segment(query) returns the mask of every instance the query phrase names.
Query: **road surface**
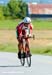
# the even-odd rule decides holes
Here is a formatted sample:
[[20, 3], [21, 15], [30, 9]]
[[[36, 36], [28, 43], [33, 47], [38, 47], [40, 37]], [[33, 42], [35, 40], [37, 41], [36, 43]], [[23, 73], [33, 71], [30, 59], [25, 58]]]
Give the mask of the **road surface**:
[[31, 67], [28, 67], [26, 62], [25, 66], [21, 66], [19, 59], [18, 60], [17, 55], [18, 54], [14, 53], [0, 52], [0, 75], [52, 75], [52, 56], [36, 55], [33, 55], [32, 58], [32, 63]]

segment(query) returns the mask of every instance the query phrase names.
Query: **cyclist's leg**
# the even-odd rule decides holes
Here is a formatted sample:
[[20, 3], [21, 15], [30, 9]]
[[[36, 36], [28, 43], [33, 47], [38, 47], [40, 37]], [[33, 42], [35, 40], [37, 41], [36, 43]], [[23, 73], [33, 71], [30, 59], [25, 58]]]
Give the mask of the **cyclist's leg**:
[[25, 47], [26, 53], [30, 56], [31, 56], [29, 44], [29, 39], [27, 39], [26, 42], [26, 46]]
[[23, 47], [23, 51], [25, 54], [25, 43], [24, 42], [22, 43]]
[[22, 46], [22, 42], [21, 41], [17, 41], [19, 42], [18, 47], [18, 58], [21, 58], [21, 54]]
[[18, 49], [21, 53], [22, 47], [22, 43], [20, 41], [18, 45]]
[[25, 51], [30, 51], [29, 44], [29, 39], [26, 39], [26, 42]]
[[24, 56], [23, 55], [24, 59], [26, 56], [25, 45], [24, 40], [22, 43], [23, 54]]

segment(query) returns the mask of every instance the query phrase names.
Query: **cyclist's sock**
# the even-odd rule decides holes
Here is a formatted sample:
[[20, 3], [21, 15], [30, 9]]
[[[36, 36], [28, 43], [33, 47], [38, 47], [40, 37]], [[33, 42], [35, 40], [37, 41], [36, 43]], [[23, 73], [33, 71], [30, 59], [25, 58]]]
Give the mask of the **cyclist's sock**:
[[21, 52], [18, 52], [18, 58], [21, 59]]
[[26, 53], [24, 51], [23, 53], [23, 58], [27, 57], [26, 56]]
[[29, 52], [31, 51], [27, 51], [27, 55], [31, 56], [33, 55]]

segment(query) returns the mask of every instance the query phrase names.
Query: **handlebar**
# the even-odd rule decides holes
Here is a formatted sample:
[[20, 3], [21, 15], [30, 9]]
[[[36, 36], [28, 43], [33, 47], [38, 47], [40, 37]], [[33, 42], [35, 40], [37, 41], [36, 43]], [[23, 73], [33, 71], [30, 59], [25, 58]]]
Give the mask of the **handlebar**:
[[26, 36], [28, 37], [23, 36], [21, 37], [25, 39], [28, 38], [33, 38], [34, 41], [35, 39], [35, 35], [31, 36]]

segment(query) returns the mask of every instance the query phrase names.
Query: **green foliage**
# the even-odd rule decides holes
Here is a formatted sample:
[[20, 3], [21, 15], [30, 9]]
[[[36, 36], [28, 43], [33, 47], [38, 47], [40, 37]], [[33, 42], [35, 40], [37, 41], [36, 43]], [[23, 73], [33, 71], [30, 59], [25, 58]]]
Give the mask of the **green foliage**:
[[20, 9], [18, 6], [18, 2], [15, 0], [10, 0], [10, 2], [8, 4], [9, 9], [10, 13], [13, 18], [17, 18], [17, 14], [19, 13]]
[[0, 19], [4, 18], [2, 17], [15, 19], [18, 18], [24, 18], [26, 16], [27, 10], [27, 4], [21, 0], [10, 0], [7, 5], [1, 6], [0, 9]]
[[27, 8], [27, 4], [22, 1], [23, 0], [17, 0], [19, 1], [15, 0], [10, 0], [8, 4], [7, 5], [9, 9], [10, 12], [10, 16], [12, 16], [12, 18], [24, 18], [26, 16]]
[[27, 15], [27, 5], [24, 1], [23, 3], [22, 0], [21, 0], [17, 3], [19, 3], [20, 13], [19, 11], [19, 15], [22, 19], [23, 18]]
[[0, 20], [3, 20], [4, 19], [3, 12], [3, 8], [4, 7], [0, 6]]
[[8, 6], [4, 6], [3, 10], [5, 18], [8, 18], [10, 16], [9, 7]]

